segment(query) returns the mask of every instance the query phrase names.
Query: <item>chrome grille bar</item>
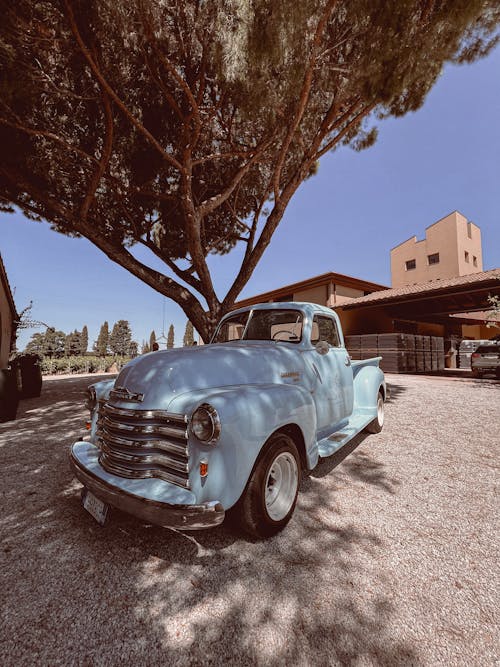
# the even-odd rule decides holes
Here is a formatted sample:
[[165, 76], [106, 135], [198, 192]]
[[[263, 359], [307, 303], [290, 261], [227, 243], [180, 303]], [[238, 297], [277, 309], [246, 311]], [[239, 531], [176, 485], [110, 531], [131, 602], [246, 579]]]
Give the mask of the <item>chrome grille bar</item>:
[[170, 440], [158, 439], [152, 439], [142, 440], [119, 437], [111, 433], [106, 429], [101, 427], [99, 422], [99, 428], [97, 432], [98, 437], [108, 443], [120, 447], [128, 447], [136, 449], [146, 450], [157, 449], [182, 456], [187, 457], [186, 445], [177, 443]]
[[124, 477], [138, 479], [157, 477], [189, 489], [189, 458], [187, 444], [187, 416], [180, 414], [174, 414], [159, 410], [134, 410], [122, 408], [106, 403], [100, 406], [97, 427], [97, 440], [101, 450], [99, 461], [103, 468], [109, 472]]
[[185, 480], [185, 483], [181, 483], [180, 478], [177, 474], [170, 474], [169, 472], [158, 469], [152, 470], [138, 470], [132, 469], [128, 466], [123, 466], [114, 462], [109, 460], [106, 454], [102, 453], [99, 459], [100, 463], [105, 470], [111, 473], [125, 478], [136, 479], [159, 478], [179, 486], [189, 488], [189, 480]]
[[122, 422], [118, 422], [115, 418], [111, 419], [104, 415], [100, 421], [102, 426], [114, 430], [121, 431], [125, 431], [137, 434], [153, 434], [163, 436], [170, 436], [174, 438], [186, 438], [185, 428], [182, 430], [178, 428], [153, 424], [135, 424]]
[[107, 458], [114, 460], [124, 465], [128, 462], [132, 463], [136, 463], [140, 465], [155, 464], [167, 468], [186, 473], [188, 472], [188, 463], [185, 461], [179, 461], [173, 458], [163, 454], [150, 454], [126, 453], [110, 446], [102, 439], [102, 451], [106, 454]]

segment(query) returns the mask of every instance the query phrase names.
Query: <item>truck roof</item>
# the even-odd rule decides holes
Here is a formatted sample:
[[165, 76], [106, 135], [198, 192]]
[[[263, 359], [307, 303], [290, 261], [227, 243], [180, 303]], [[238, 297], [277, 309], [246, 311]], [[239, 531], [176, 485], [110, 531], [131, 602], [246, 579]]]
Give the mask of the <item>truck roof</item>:
[[291, 301], [289, 302], [267, 302], [244, 307], [234, 310], [227, 314], [225, 317], [230, 315], [255, 309], [284, 309], [301, 310], [307, 315], [311, 315], [315, 312], [323, 312], [331, 316], [335, 312], [330, 308], [317, 304], [306, 302]]

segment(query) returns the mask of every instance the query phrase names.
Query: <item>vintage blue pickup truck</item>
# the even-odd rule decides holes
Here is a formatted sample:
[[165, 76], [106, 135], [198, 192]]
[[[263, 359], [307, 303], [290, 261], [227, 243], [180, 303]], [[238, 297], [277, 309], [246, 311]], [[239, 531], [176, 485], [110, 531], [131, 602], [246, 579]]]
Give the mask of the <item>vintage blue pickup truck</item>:
[[126, 365], [115, 380], [96, 383], [89, 387], [87, 405], [90, 411], [90, 437], [73, 444], [70, 457], [73, 471], [84, 486], [82, 495], [84, 507], [102, 524], [111, 505], [147, 522], [177, 529], [202, 529], [220, 524], [229, 509], [248, 533], [261, 538], [275, 534], [287, 524], [295, 508], [302, 472], [315, 468], [320, 457], [330, 456], [364, 429], [377, 434], [383, 427], [386, 387], [378, 358], [353, 362], [348, 355], [337, 315], [331, 309], [308, 303], [289, 302], [264, 304], [236, 310], [222, 319], [210, 344], [156, 352], [138, 357]]

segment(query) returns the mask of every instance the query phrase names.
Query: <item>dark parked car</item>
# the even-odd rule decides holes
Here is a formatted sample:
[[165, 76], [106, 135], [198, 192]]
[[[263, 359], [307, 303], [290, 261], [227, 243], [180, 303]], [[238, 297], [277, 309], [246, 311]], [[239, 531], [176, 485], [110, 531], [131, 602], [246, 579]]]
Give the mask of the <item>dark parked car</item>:
[[472, 372], [475, 377], [481, 377], [486, 373], [495, 374], [500, 380], [500, 342], [493, 342], [480, 345], [471, 356], [471, 366]]

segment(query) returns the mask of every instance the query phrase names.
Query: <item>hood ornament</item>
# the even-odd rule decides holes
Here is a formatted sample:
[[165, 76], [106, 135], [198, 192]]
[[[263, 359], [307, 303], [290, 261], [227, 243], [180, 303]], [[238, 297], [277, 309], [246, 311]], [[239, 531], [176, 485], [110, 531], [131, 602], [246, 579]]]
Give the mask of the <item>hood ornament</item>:
[[110, 398], [112, 399], [133, 401], [142, 402], [144, 399], [144, 393], [133, 392], [129, 391], [126, 387], [115, 386], [110, 393]]

